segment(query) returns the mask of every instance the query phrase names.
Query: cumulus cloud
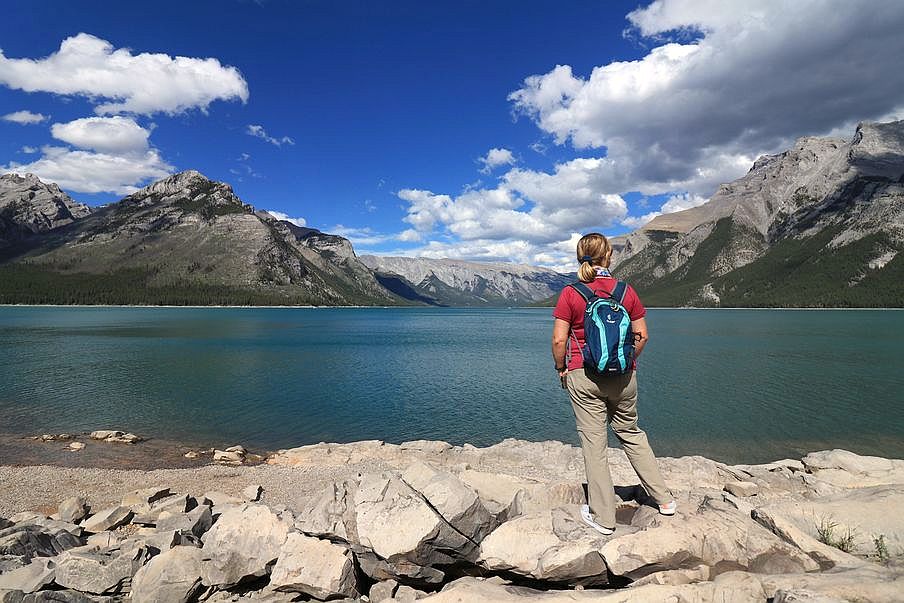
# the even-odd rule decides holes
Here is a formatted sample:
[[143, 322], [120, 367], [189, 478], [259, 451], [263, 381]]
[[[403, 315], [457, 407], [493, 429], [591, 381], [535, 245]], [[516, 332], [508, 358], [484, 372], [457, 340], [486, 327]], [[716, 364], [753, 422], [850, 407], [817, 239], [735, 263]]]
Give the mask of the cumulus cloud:
[[27, 110], [21, 110], [1, 116], [3, 120], [24, 125], [41, 123], [50, 117], [39, 113], [34, 113]]
[[648, 190], [652, 193], [681, 189], [675, 183], [696, 194], [710, 195], [720, 179], [735, 179], [749, 167], [748, 157], [785, 148], [796, 137], [807, 134], [823, 134], [841, 126], [848, 130], [857, 120], [878, 118], [904, 107], [904, 73], [897, 64], [904, 51], [904, 36], [899, 35], [904, 19], [904, 4], [893, 0], [871, 2], [869, 11], [855, 4], [807, 0], [791, 3], [775, 0], [724, 2], [692, 0], [660, 0], [627, 15], [634, 32], [657, 46], [639, 60], [608, 63], [594, 68], [587, 78], [575, 74], [569, 65], [560, 65], [545, 74], [530, 76], [510, 97], [516, 109], [529, 116], [560, 145], [568, 142], [577, 148], [606, 148], [625, 185], [620, 190]]
[[224, 66], [216, 58], [175, 57], [160, 53], [133, 53], [127, 48], [115, 49], [110, 42], [85, 33], [62, 40], [59, 50], [44, 58], [8, 58], [0, 50], [0, 84], [28, 92], [45, 92], [73, 96], [82, 96], [99, 103], [94, 109], [98, 115], [122, 113], [150, 114], [160, 112], [175, 114], [196, 108], [205, 111], [215, 100], [247, 100], [249, 95], [247, 83], [236, 67]]
[[[130, 194], [149, 181], [165, 177], [174, 171], [173, 167], [163, 160], [158, 150], [150, 147], [148, 141], [149, 131], [130, 118], [115, 116], [83, 118], [64, 123], [56, 123], [51, 126], [51, 136], [78, 149], [49, 145], [41, 148], [42, 156], [29, 164], [12, 162], [2, 168], [9, 171], [35, 173], [44, 180], [54, 182], [63, 188], [74, 192]], [[23, 152], [34, 153], [39, 150], [31, 147], [23, 147]]]
[[484, 157], [477, 159], [483, 166], [480, 171], [481, 173], [488, 174], [492, 172], [496, 167], [507, 165], [514, 165], [516, 160], [513, 154], [509, 149], [503, 148], [491, 148]]
[[272, 210], [264, 210], [278, 220], [285, 221], [295, 225], [299, 227], [306, 227], [306, 220], [301, 217], [291, 217], [287, 214], [278, 211]]
[[275, 137], [269, 135], [261, 125], [248, 125], [246, 129], [246, 134], [262, 139], [269, 143], [278, 147], [282, 146], [283, 144], [290, 145], [294, 145], [295, 141], [289, 136]]
[[20, 152], [21, 152], [25, 154], [33, 154], [39, 152], [38, 148], [26, 145], [21, 147]]
[[398, 192], [398, 197], [408, 203], [405, 221], [420, 233], [436, 232], [452, 235], [462, 240], [496, 240], [527, 241], [537, 244], [545, 244], [562, 239], [562, 234], [592, 226], [604, 228], [617, 223], [627, 214], [626, 204], [621, 195], [603, 192], [592, 177], [605, 159], [576, 159], [556, 166], [552, 173], [515, 168], [503, 175], [500, 184], [494, 188], [469, 189], [454, 197], [420, 189], [404, 189]]
[[688, 193], [671, 195], [662, 205], [659, 211], [653, 211], [641, 216], [634, 216], [628, 217], [622, 220], [622, 224], [634, 228], [640, 228], [658, 216], [685, 210], [704, 204], [708, 200], [701, 196]]
[[148, 147], [148, 139], [150, 132], [137, 124], [133, 119], [119, 116], [112, 117], [94, 117], [78, 119], [67, 123], [56, 123], [51, 126], [51, 133], [54, 138], [84, 149], [91, 149], [102, 153], [120, 154], [145, 151]]
[[54, 182], [64, 189], [76, 192], [93, 193], [110, 192], [123, 195], [135, 192], [142, 184], [168, 176], [175, 169], [163, 160], [155, 149], [123, 155], [86, 151], [54, 146], [44, 146], [42, 157], [31, 163], [23, 164], [14, 162], [2, 167], [3, 171], [22, 173], [34, 173], [45, 181]]

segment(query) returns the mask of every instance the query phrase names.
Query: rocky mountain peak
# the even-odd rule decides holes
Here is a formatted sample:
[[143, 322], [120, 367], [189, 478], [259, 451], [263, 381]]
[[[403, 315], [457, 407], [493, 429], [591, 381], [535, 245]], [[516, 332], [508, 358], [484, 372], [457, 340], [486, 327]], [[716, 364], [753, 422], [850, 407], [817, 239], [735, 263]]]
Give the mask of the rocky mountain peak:
[[868, 176], [878, 176], [896, 180], [904, 176], [901, 160], [904, 155], [904, 120], [895, 122], [883, 123], [862, 122], [858, 126], [848, 152], [848, 161], [862, 174]]
[[16, 173], [7, 173], [0, 176], [0, 181], [4, 181], [0, 185], [6, 188], [14, 188], [24, 190], [45, 190], [57, 195], [62, 195], [64, 194], [56, 183], [45, 183], [36, 175], [32, 173], [27, 173], [23, 175]]
[[200, 191], [208, 192], [215, 188], [224, 189], [231, 193], [231, 187], [227, 184], [211, 180], [196, 170], [187, 170], [162, 179], [147, 186], [136, 194], [143, 196], [156, 195], [166, 197], [178, 195], [185, 196]]
[[53, 183], [45, 183], [35, 174], [28, 173], [24, 175], [14, 173], [0, 174], [0, 217], [20, 231], [35, 233], [44, 232], [62, 226], [89, 215], [92, 210], [86, 205], [76, 202]]

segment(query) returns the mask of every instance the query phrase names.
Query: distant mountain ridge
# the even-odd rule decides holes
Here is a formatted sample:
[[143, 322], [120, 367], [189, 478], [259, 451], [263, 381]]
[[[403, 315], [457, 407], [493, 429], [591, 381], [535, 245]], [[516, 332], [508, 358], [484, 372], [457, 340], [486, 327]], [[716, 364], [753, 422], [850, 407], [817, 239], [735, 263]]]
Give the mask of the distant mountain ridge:
[[[357, 256], [349, 239], [281, 221], [236, 197], [231, 187], [190, 170], [162, 179], [115, 203], [93, 209], [76, 202], [54, 185], [30, 175], [0, 175], [0, 303], [307, 305], [382, 305], [507, 306], [548, 304], [575, 277], [532, 266], [422, 258]], [[692, 209], [658, 217], [641, 229], [614, 239], [614, 275], [633, 284], [648, 306], [904, 306], [904, 121], [881, 124], [862, 123], [851, 139], [806, 137], [783, 153], [759, 158], [745, 176], [721, 187], [707, 203]]]
[[191, 169], [158, 181], [119, 201], [97, 209], [81, 217], [21, 239], [14, 249], [6, 248], [7, 263], [1, 267], [0, 300], [7, 302], [66, 303], [133, 303], [374, 305], [395, 304], [404, 301], [386, 290], [356, 257], [348, 240], [311, 229], [300, 229], [242, 202], [227, 184], [212, 181]]
[[862, 123], [851, 140], [809, 137], [798, 140], [794, 147], [783, 153], [759, 158], [745, 176], [721, 187], [708, 202], [696, 208], [657, 217], [641, 229], [614, 239], [614, 268], [618, 276], [632, 282], [649, 304], [660, 305], [730, 306], [904, 306], [904, 182], [904, 121], [882, 124]]
[[500, 263], [479, 263], [459, 260], [361, 255], [360, 260], [376, 273], [377, 277], [386, 287], [406, 299], [436, 305], [479, 306], [499, 306], [528, 305], [547, 300], [575, 278], [548, 269], [525, 265]]

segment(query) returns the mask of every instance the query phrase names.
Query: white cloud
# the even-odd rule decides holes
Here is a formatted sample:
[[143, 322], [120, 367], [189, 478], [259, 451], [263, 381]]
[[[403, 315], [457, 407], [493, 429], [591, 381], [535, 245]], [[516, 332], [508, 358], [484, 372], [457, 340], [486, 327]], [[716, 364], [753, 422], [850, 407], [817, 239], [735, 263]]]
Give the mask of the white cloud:
[[148, 147], [148, 139], [150, 132], [137, 124], [133, 119], [119, 116], [112, 117], [94, 117], [78, 119], [67, 123], [56, 123], [51, 126], [51, 134], [55, 138], [83, 149], [91, 149], [102, 153], [119, 154], [134, 152], [144, 152]]
[[269, 143], [278, 147], [282, 146], [283, 144], [294, 145], [295, 141], [289, 136], [275, 137], [269, 135], [261, 125], [248, 125], [246, 129], [246, 134], [262, 139]]
[[33, 154], [38, 152], [39, 150], [38, 148], [26, 145], [22, 147], [21, 146], [20, 152], [26, 154]]
[[48, 92], [57, 94], [82, 96], [98, 104], [94, 110], [98, 115], [124, 113], [150, 114], [160, 112], [174, 114], [195, 108], [205, 111], [212, 102], [218, 100], [247, 100], [249, 95], [247, 83], [235, 67], [224, 66], [215, 58], [174, 57], [160, 53], [133, 54], [128, 48], [115, 49], [111, 43], [86, 33], [62, 40], [59, 50], [43, 59], [7, 58], [0, 50], [0, 84], [28, 92]]
[[576, 76], [569, 65], [560, 65], [545, 74], [527, 77], [523, 87], [509, 96], [515, 105], [561, 145], [567, 142], [578, 148], [606, 147], [614, 175], [607, 178], [623, 185], [611, 192], [645, 189], [652, 194], [681, 189], [709, 196], [719, 182], [738, 178], [751, 165], [747, 158], [785, 148], [800, 135], [826, 133], [839, 126], [896, 112], [904, 105], [904, 70], [899, 69], [898, 58], [904, 54], [904, 4], [895, 0], [875, 1], [867, 11], [857, 4], [804, 0], [792, 3], [776, 0], [724, 2], [693, 0], [661, 0], [627, 15], [638, 34], [657, 46], [639, 60], [607, 63], [593, 69], [588, 78]]
[[623, 219], [621, 223], [625, 226], [636, 229], [645, 225], [655, 218], [661, 215], [660, 211], [655, 211], [639, 216], [630, 216]]
[[535, 152], [541, 155], [545, 155], [548, 149], [547, 145], [539, 141], [529, 144], [529, 148]]
[[71, 191], [89, 193], [110, 192], [118, 194], [130, 194], [149, 181], [166, 177], [175, 169], [163, 160], [155, 149], [124, 155], [116, 155], [71, 149], [63, 147], [44, 146], [42, 157], [31, 163], [23, 164], [14, 162], [2, 167], [3, 171], [22, 173], [34, 173], [44, 181], [57, 183], [61, 188]]
[[[51, 134], [57, 139], [72, 145], [78, 149], [56, 146], [41, 147], [42, 157], [26, 164], [13, 162], [2, 168], [9, 171], [34, 173], [46, 181], [55, 182], [64, 189], [75, 192], [130, 194], [149, 181], [165, 177], [174, 171], [173, 167], [164, 161], [157, 150], [150, 147], [148, 143], [149, 130], [141, 127], [133, 119], [119, 116], [84, 118], [65, 123], [56, 123], [51, 126]], [[32, 147], [23, 147], [23, 152], [35, 153], [39, 150]]]
[[286, 221], [299, 227], [305, 227], [307, 223], [305, 219], [301, 217], [291, 217], [287, 214], [278, 211], [272, 210], [264, 210], [278, 220]]
[[480, 171], [481, 173], [488, 174], [492, 172], [497, 167], [505, 165], [514, 165], [516, 160], [513, 154], [509, 149], [501, 148], [492, 148], [487, 152], [486, 156], [477, 159], [483, 166]]
[[414, 229], [406, 229], [399, 234], [396, 239], [401, 242], [420, 242], [423, 238], [421, 233]]
[[24, 125], [41, 123], [50, 117], [39, 113], [34, 113], [27, 110], [21, 110], [1, 116], [3, 120]]
[[699, 206], [705, 203], [707, 199], [698, 195], [693, 195], [689, 193], [670, 196], [662, 206], [660, 210], [662, 214], [672, 213]]
[[626, 226], [633, 228], [640, 228], [655, 218], [661, 215], [673, 213], [699, 206], [705, 203], [707, 199], [701, 196], [688, 193], [671, 195], [662, 205], [659, 211], [653, 211], [641, 216], [633, 216], [624, 218], [621, 223]]
[[525, 240], [539, 245], [559, 240], [563, 233], [593, 227], [608, 227], [621, 220], [627, 213], [626, 204], [620, 195], [602, 192], [591, 177], [602, 160], [580, 159], [557, 165], [553, 174], [514, 168], [502, 177], [502, 184], [493, 189], [472, 189], [454, 197], [425, 190], [403, 189], [397, 195], [409, 204], [404, 220], [421, 233], [429, 233], [435, 230], [466, 240]]

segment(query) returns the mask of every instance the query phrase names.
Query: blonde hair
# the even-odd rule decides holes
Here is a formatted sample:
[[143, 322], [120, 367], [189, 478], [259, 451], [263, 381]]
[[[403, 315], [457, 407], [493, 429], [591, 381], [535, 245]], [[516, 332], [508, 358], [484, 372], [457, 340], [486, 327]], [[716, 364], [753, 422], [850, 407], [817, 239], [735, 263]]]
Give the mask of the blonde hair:
[[583, 282], [592, 282], [596, 277], [596, 266], [609, 268], [612, 253], [612, 249], [611, 245], [605, 236], [599, 233], [588, 233], [581, 238], [577, 244], [576, 255], [580, 265], [578, 272], [579, 279]]

